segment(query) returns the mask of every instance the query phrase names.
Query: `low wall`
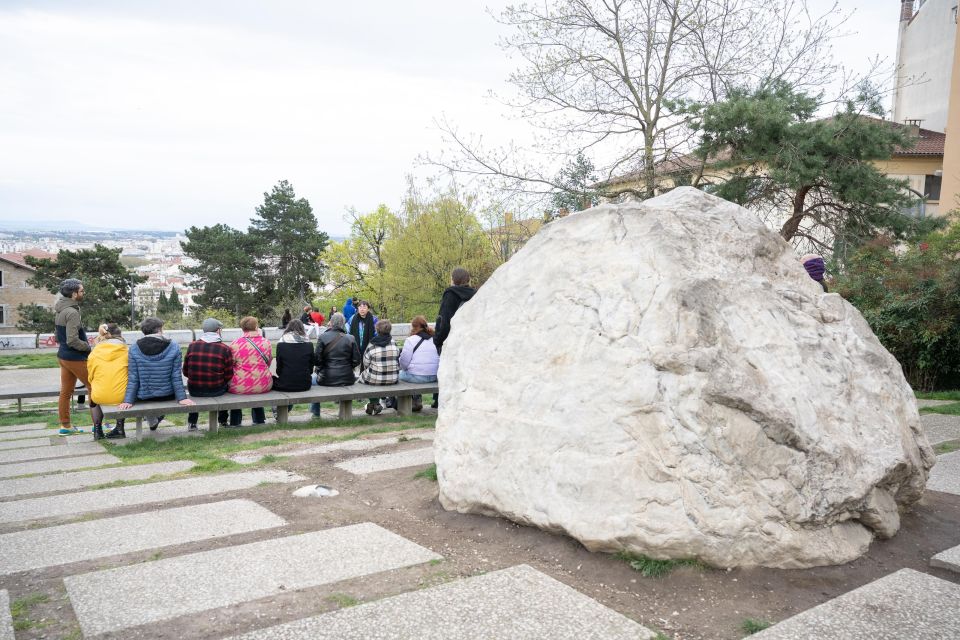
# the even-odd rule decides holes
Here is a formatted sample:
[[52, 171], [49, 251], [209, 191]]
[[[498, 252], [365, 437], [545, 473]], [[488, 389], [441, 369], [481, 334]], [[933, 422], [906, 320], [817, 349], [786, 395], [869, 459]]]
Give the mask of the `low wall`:
[[[55, 350], [58, 346], [55, 334], [18, 334], [14, 335], [0, 335], [0, 353], [6, 350], [27, 350], [31, 349], [46, 350]], [[186, 345], [199, 337], [202, 331], [196, 330], [170, 330], [164, 331], [164, 335], [180, 345]], [[393, 325], [392, 336], [397, 340], [403, 340], [410, 335], [410, 323], [398, 323]], [[221, 333], [225, 342], [230, 342], [243, 335], [240, 328], [224, 328]], [[261, 328], [261, 333], [274, 343], [280, 339], [282, 332], [279, 328], [273, 327]], [[129, 346], [144, 336], [141, 331], [124, 331], [122, 335], [124, 340]], [[88, 341], [92, 344], [95, 333], [88, 331]]]

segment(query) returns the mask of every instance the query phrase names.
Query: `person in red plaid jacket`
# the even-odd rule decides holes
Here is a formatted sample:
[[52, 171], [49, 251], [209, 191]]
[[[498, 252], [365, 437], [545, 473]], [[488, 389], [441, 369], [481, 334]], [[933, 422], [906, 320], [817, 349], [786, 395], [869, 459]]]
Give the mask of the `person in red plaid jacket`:
[[[213, 318], [207, 318], [202, 324], [202, 333], [199, 339], [189, 344], [183, 363], [183, 374], [187, 377], [189, 394], [194, 397], [217, 397], [227, 392], [234, 370], [234, 362], [231, 348], [222, 341], [222, 323]], [[188, 430], [193, 431], [197, 430], [198, 413], [189, 413], [188, 418]], [[219, 426], [226, 426], [228, 411], [219, 411], [218, 416]]]

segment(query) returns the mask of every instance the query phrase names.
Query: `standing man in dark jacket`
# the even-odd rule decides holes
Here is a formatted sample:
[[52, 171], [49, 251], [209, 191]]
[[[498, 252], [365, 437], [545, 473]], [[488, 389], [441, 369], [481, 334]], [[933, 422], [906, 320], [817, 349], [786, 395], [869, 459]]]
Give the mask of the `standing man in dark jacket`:
[[451, 285], [443, 292], [439, 311], [435, 326], [434, 344], [438, 353], [441, 353], [443, 344], [449, 335], [452, 319], [460, 307], [475, 295], [476, 290], [469, 286], [470, 280], [470, 275], [468, 271], [460, 266], [452, 270]]
[[[202, 333], [198, 339], [189, 345], [183, 363], [182, 371], [188, 382], [188, 389], [191, 396], [198, 397], [219, 397], [227, 392], [233, 375], [234, 364], [232, 348], [222, 342], [222, 323], [214, 318], [206, 318], [202, 324]], [[196, 431], [199, 413], [189, 413], [188, 418], [188, 431]], [[220, 426], [227, 426], [228, 410], [218, 411], [218, 422]]]
[[361, 301], [357, 307], [356, 312], [348, 324], [347, 332], [354, 337], [361, 355], [364, 354], [371, 341], [376, 334], [376, 325], [378, 318], [373, 314], [368, 301]]
[[58, 406], [60, 429], [59, 433], [65, 435], [83, 432], [71, 425], [70, 402], [78, 379], [89, 389], [87, 359], [91, 349], [81, 321], [79, 306], [84, 296], [84, 287], [79, 279], [66, 279], [61, 284], [60, 291], [61, 297], [55, 304], [55, 328], [58, 345], [58, 356], [61, 382]]

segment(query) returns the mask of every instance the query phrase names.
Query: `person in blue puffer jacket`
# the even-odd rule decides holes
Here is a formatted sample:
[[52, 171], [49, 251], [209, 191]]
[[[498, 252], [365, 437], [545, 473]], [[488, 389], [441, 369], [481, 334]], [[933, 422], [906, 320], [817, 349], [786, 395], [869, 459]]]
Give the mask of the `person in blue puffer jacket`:
[[[128, 352], [128, 381], [123, 404], [117, 405], [121, 409], [129, 409], [138, 401], [166, 401], [175, 399], [182, 405], [188, 406], [196, 404], [187, 397], [182, 378], [182, 355], [178, 345], [162, 335], [163, 321], [153, 317], [144, 319], [140, 327], [144, 335]], [[163, 416], [149, 417], [148, 422], [151, 430], [156, 430]]]
[[355, 298], [347, 298], [342, 311], [345, 320], [348, 324], [353, 316], [356, 312], [356, 307], [354, 303]]

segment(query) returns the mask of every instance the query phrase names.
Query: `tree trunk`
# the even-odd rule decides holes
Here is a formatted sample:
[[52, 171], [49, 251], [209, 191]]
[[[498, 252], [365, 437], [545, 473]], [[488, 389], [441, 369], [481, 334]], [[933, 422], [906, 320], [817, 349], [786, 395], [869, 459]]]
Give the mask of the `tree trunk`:
[[809, 185], [803, 185], [797, 192], [794, 198], [792, 215], [782, 226], [780, 234], [786, 241], [790, 241], [797, 232], [804, 216], [805, 199], [812, 186]]

